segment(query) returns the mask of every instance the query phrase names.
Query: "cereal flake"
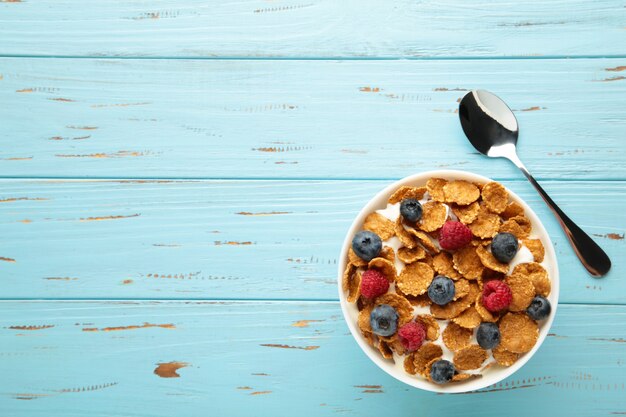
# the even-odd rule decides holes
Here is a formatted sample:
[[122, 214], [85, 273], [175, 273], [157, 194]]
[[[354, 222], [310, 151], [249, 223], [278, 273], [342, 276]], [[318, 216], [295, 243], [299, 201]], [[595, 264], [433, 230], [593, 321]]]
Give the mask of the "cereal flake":
[[522, 240], [528, 237], [530, 233], [532, 227], [529, 220], [523, 216], [515, 216], [505, 221], [500, 227], [499, 232], [505, 232], [510, 233], [516, 236], [518, 240]]
[[469, 345], [472, 334], [472, 330], [464, 328], [453, 322], [450, 322], [443, 331], [442, 338], [444, 345], [453, 352], [461, 349]]
[[516, 216], [524, 216], [524, 210], [522, 206], [518, 203], [514, 201], [507, 205], [507, 206], [504, 211], [500, 213], [501, 217], [505, 219], [505, 220]]
[[359, 328], [364, 334], [368, 333], [372, 333], [372, 330], [370, 322], [370, 316], [373, 309], [373, 305], [369, 305], [359, 312], [357, 323]]
[[418, 200], [422, 199], [424, 194], [427, 190], [426, 187], [420, 187], [402, 186], [389, 197], [388, 203], [393, 204], [400, 203], [403, 199], [408, 198], [412, 198]]
[[383, 358], [388, 359], [392, 359], [393, 357], [393, 352], [391, 348], [390, 347], [389, 343], [383, 340], [379, 340], [378, 347], [378, 349], [383, 357]]
[[508, 263], [504, 263], [497, 260], [494, 256], [485, 246], [480, 245], [476, 247], [476, 252], [482, 263], [486, 268], [499, 272], [503, 273], [507, 273], [509, 268]]
[[512, 299], [508, 309], [510, 311], [523, 311], [529, 306], [535, 294], [535, 289], [533, 284], [529, 277], [520, 273], [517, 273], [507, 277], [504, 281], [511, 289]]
[[497, 364], [504, 366], [510, 366], [514, 364], [521, 355], [517, 353], [510, 352], [505, 349], [500, 345], [499, 345], [492, 350], [492, 354]]
[[418, 372], [417, 371], [415, 367], [415, 356], [416, 356], [415, 352], [413, 352], [406, 356], [405, 355], [404, 362], [403, 361], [405, 371], [409, 374], [414, 375]]
[[455, 352], [453, 362], [457, 370], [467, 370], [476, 369], [480, 367], [484, 362], [487, 358], [487, 352], [478, 345], [470, 345]]
[[393, 262], [387, 259], [378, 257], [371, 260], [368, 265], [368, 269], [373, 269], [377, 270], [385, 276], [389, 282], [393, 282], [396, 280], [397, 274], [395, 266]]
[[355, 303], [360, 296], [361, 272], [357, 271], [356, 267], [352, 264], [348, 264], [344, 273], [343, 280], [343, 286], [344, 292], [347, 292], [346, 300], [351, 303]]
[[495, 236], [500, 228], [500, 224], [501, 220], [498, 215], [490, 212], [485, 208], [481, 207], [479, 211], [478, 215], [474, 221], [468, 225], [469, 229], [470, 229], [474, 236], [481, 238], [491, 238]]
[[398, 328], [412, 320], [413, 311], [413, 307], [406, 298], [394, 293], [388, 293], [383, 295], [376, 298], [374, 303], [377, 305], [386, 304], [394, 308], [398, 314]]
[[439, 338], [440, 331], [440, 327], [438, 323], [432, 315], [426, 314], [421, 314], [416, 317], [415, 321], [422, 324], [426, 332], [426, 339], [433, 341]]
[[403, 296], [414, 306], [421, 307], [429, 306], [433, 303], [432, 302], [428, 296], [427, 293], [417, 296], [412, 296], [404, 294], [398, 289], [396, 289], [397, 293]]
[[452, 211], [462, 223], [467, 224], [472, 223], [476, 219], [478, 215], [480, 210], [480, 206], [478, 202], [474, 202], [466, 206], [454, 205], [450, 206]]
[[464, 276], [466, 279], [473, 280], [478, 279], [481, 275], [484, 268], [482, 263], [476, 252], [476, 248], [472, 246], [466, 246], [456, 251], [453, 255], [453, 263], [454, 269]]
[[452, 382], [461, 382], [482, 377], [482, 375], [480, 374], [459, 373], [458, 373], [456, 373], [453, 377], [451, 381]]
[[412, 234], [423, 247], [428, 251], [432, 253], [436, 254], [440, 252], [439, 248], [434, 244], [432, 240], [428, 234], [421, 231], [410, 228], [408, 232]]
[[[444, 355], [442, 349], [439, 345], [432, 343], [425, 343], [414, 353], [414, 366], [417, 373], [424, 374], [426, 367], [431, 361], [439, 359]], [[429, 374], [430, 369], [428, 369]]]
[[531, 350], [537, 341], [538, 335], [538, 325], [524, 313], [508, 313], [500, 320], [499, 327], [501, 334], [501, 347], [504, 349], [514, 353], [525, 353]]
[[434, 277], [434, 271], [430, 266], [422, 262], [417, 262], [406, 265], [397, 278], [396, 286], [405, 294], [413, 296], [418, 296], [425, 293], [427, 290]]
[[476, 201], [480, 196], [480, 190], [472, 183], [461, 180], [455, 180], [444, 185], [443, 189], [446, 202], [450, 203], [454, 203], [461, 206], [466, 206]]
[[427, 190], [430, 196], [433, 200], [441, 202], [445, 202], [444, 186], [447, 184], [447, 180], [439, 178], [431, 178], [427, 181], [426, 186]]
[[415, 248], [418, 244], [416, 237], [407, 230], [405, 228], [401, 217], [398, 217], [395, 224], [395, 233], [398, 238], [405, 247], [410, 248]]
[[362, 226], [364, 230], [370, 231], [378, 235], [383, 241], [388, 239], [392, 237], [395, 233], [394, 222], [390, 220], [384, 216], [376, 212], [371, 212], [365, 219]]
[[359, 257], [353, 250], [352, 248], [349, 248], [348, 253], [349, 262], [355, 266], [358, 267], [363, 267], [367, 265], [367, 262]]
[[392, 247], [386, 246], [384, 246], [381, 251], [378, 257], [386, 259], [391, 262], [394, 263], [395, 259], [395, 253]]
[[460, 279], [454, 282], [455, 292], [453, 300], [457, 300], [458, 299], [464, 297], [468, 295], [470, 290], [470, 284], [468, 280], [464, 279]]
[[433, 257], [433, 268], [438, 274], [443, 275], [452, 279], [457, 280], [461, 278], [461, 274], [454, 269], [453, 264], [452, 256], [447, 252], [441, 252]]
[[452, 319], [453, 322], [462, 327], [468, 329], [473, 329], [477, 327], [481, 324], [482, 320], [480, 315], [474, 306], [470, 306], [470, 307], [458, 316]]
[[520, 275], [526, 277], [533, 284], [536, 294], [546, 297], [551, 293], [551, 283], [549, 279], [547, 271], [543, 267], [543, 266], [535, 262], [525, 263], [517, 265], [513, 270], [512, 275]]
[[447, 218], [447, 210], [445, 205], [438, 202], [431, 201], [423, 204], [423, 212], [421, 220], [419, 224], [420, 229], [427, 232], [432, 232], [442, 227], [445, 222]]
[[507, 207], [509, 198], [508, 193], [504, 187], [500, 183], [496, 182], [489, 182], [483, 186], [482, 193], [481, 191], [482, 198], [487, 208], [494, 213], [502, 213]]
[[435, 304], [431, 304], [430, 309], [431, 313], [435, 318], [440, 319], [446, 319], [448, 320], [456, 317], [466, 310], [471, 305], [472, 301], [470, 301], [470, 293], [469, 295], [457, 300], [449, 302], [443, 306]]
[[425, 258], [426, 253], [424, 249], [420, 246], [416, 246], [415, 248], [402, 247], [398, 250], [397, 255], [400, 260], [406, 264], [409, 264]]
[[527, 247], [532, 254], [535, 262], [539, 263], [543, 261], [545, 254], [545, 249], [540, 239], [526, 239], [522, 241], [523, 245]]
[[478, 294], [476, 298], [475, 305], [474, 307], [480, 316], [483, 322], [492, 322], [494, 323], [498, 321], [500, 317], [498, 313], [493, 313], [486, 309], [482, 303], [482, 294]]

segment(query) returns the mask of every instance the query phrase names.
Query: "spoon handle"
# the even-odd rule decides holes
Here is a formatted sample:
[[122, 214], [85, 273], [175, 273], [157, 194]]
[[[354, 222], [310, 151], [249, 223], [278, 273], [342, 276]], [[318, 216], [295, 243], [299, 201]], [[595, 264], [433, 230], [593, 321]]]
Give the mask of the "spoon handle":
[[573, 222], [557, 205], [533, 177], [515, 154], [508, 157], [522, 172], [539, 193], [557, 219], [565, 233], [578, 258], [589, 273], [595, 277], [600, 277], [608, 273], [611, 267], [611, 262], [607, 254], [594, 242], [592, 238]]

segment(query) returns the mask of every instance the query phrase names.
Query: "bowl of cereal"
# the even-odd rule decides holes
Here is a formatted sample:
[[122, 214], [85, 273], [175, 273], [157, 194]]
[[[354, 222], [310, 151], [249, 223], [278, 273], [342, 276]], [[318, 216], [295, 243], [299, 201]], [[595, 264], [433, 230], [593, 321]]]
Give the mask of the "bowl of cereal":
[[484, 388], [505, 379], [523, 366], [538, 349], [547, 336], [556, 312], [559, 288], [558, 266], [552, 242], [539, 218], [521, 198], [500, 184], [480, 175], [462, 171], [442, 170], [412, 175], [390, 185], [381, 191], [361, 210], [352, 224], [343, 244], [339, 265], [339, 291], [341, 308], [352, 335], [369, 358], [388, 374], [409, 385], [433, 392], [465, 392]]

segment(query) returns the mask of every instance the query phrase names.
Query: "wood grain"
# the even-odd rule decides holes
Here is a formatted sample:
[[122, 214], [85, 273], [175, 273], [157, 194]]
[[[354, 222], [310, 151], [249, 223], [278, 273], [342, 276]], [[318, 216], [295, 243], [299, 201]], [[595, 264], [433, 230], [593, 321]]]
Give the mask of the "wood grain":
[[496, 92], [515, 109], [521, 128], [519, 155], [537, 178], [570, 179], [626, 179], [623, 151], [625, 81], [600, 82], [619, 73], [610, 70], [626, 63], [623, 59], [520, 61], [513, 65], [507, 60], [445, 61], [251, 61], [0, 59], [0, 71], [4, 76], [0, 93], [3, 127], [0, 131], [0, 168], [4, 176], [45, 177], [302, 178], [396, 178], [431, 168], [457, 168], [487, 173], [494, 178], [520, 178], [520, 174], [507, 160], [487, 161], [467, 143], [455, 113], [464, 90], [481, 87]]
[[[548, 2], [538, 0], [485, 2], [386, 0], [90, 1], [82, 7], [69, 0], [0, 0], [0, 283], [3, 289], [0, 304], [0, 414], [10, 416], [151, 416], [402, 415], [525, 416], [532, 415], [609, 416], [626, 414], [624, 373], [626, 325], [624, 251], [626, 228], [626, 169], [624, 147], [626, 80], [626, 7], [616, 0]], [[561, 302], [553, 329], [537, 355], [516, 375], [483, 391], [459, 395], [435, 395], [405, 387], [375, 367], [352, 341], [337, 304], [336, 261], [345, 231], [362, 205], [392, 179], [437, 167], [464, 169], [499, 179], [529, 202], [543, 220], [554, 242], [561, 272]], [[560, 206], [604, 247], [613, 259], [613, 271], [601, 281], [590, 278], [575, 259], [559, 228], [535, 192], [506, 161], [486, 161], [464, 140], [455, 111], [461, 96], [474, 87], [490, 89], [510, 103], [521, 125], [520, 156]]]
[[[0, 273], [3, 289], [2, 297], [39, 298], [188, 298], [337, 299], [337, 259], [346, 232], [361, 207], [389, 182], [385, 181], [135, 181], [0, 180], [0, 225], [3, 235], [0, 245], [0, 256], [13, 260], [0, 263]], [[549, 181], [542, 184], [569, 216], [596, 239], [614, 260], [613, 269], [607, 277], [596, 281], [586, 273], [574, 256], [558, 225], [540, 198], [526, 181], [505, 181], [505, 185], [523, 197], [542, 219], [555, 244], [561, 272], [561, 302], [622, 303], [626, 285], [624, 265], [620, 260], [625, 248], [626, 214], [621, 208], [626, 201], [626, 183], [619, 181], [599, 182]]]
[[[515, 404], [540, 404], [542, 412], [550, 413], [552, 408], [569, 416], [607, 416], [624, 411], [625, 380], [623, 370], [626, 353], [623, 342], [611, 340], [617, 335], [626, 335], [626, 306], [561, 306], [549, 337], [536, 355], [517, 373], [503, 382], [479, 392], [455, 395], [438, 395], [413, 389], [398, 382], [376, 367], [360, 350], [347, 329], [337, 302], [18, 302], [0, 302], [0, 359], [3, 371], [13, 376], [4, 380], [0, 396], [3, 412], [7, 415], [47, 416], [51, 414], [112, 416], [127, 415], [131, 409], [138, 416], [171, 416], [173, 412], [184, 416], [239, 415], [245, 410], [255, 410], [257, 416], [282, 416], [287, 408], [294, 415], [330, 415], [343, 414], [364, 416], [397, 415], [452, 415], [461, 410], [469, 417], [500, 416], [506, 407], [508, 416], [528, 416], [528, 406], [511, 406]], [[138, 325], [146, 321], [158, 323], [172, 321], [176, 329], [140, 328], [123, 332], [83, 332], [86, 326], [106, 327]], [[10, 325], [47, 324], [55, 327], [32, 333], [11, 329]], [[317, 320], [308, 327], [293, 327], [294, 321]]]
[[626, 13], [622, 2], [614, 0], [551, 2], [536, 0], [513, 2], [504, 0], [475, 2], [398, 0], [391, 2], [383, 0], [256, 0], [234, 1], [171, 0], [122, 2], [91, 0], [88, 8], [76, 7], [71, 0], [0, 1], [0, 54], [48, 56], [89, 56], [226, 57], [264, 58], [323, 57], [471, 57], [502, 56], [531, 57], [551, 55], [567, 56], [624, 54]]

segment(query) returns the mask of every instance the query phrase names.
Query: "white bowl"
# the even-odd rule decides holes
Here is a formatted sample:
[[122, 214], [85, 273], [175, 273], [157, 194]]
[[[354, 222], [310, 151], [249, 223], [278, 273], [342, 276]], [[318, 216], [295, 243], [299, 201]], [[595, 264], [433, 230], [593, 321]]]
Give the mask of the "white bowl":
[[468, 172], [451, 170], [427, 171], [426, 172], [410, 176], [393, 183], [381, 191], [363, 207], [352, 224], [344, 241], [340, 257], [338, 275], [340, 304], [346, 321], [353, 336], [361, 348], [372, 361], [387, 373], [400, 381], [417, 388], [433, 392], [448, 393], [466, 392], [480, 389], [499, 382], [513, 374], [525, 364], [539, 348], [548, 334], [557, 310], [559, 289], [559, 278], [557, 261], [553, 245], [547, 232], [536, 214], [519, 196], [507, 189], [512, 200], [520, 204], [525, 209], [525, 214], [532, 224], [533, 231], [532, 235], [541, 240], [545, 249], [545, 256], [542, 264], [547, 270], [551, 283], [551, 293], [548, 298], [552, 307], [551, 315], [540, 323], [538, 340], [532, 350], [523, 355], [510, 367], [494, 366], [484, 371], [483, 377], [462, 382], [440, 385], [430, 382], [419, 376], [413, 376], [406, 373], [402, 366], [396, 368], [393, 362], [382, 357], [379, 351], [371, 346], [366, 342], [357, 326], [358, 310], [355, 303], [348, 303], [342, 288], [342, 278], [353, 236], [359, 231], [366, 216], [373, 211], [385, 208], [390, 195], [401, 186], [405, 185], [414, 186], [423, 186], [429, 178], [436, 177], [450, 180], [455, 179], [476, 182], [487, 182], [492, 180], [485, 177]]

